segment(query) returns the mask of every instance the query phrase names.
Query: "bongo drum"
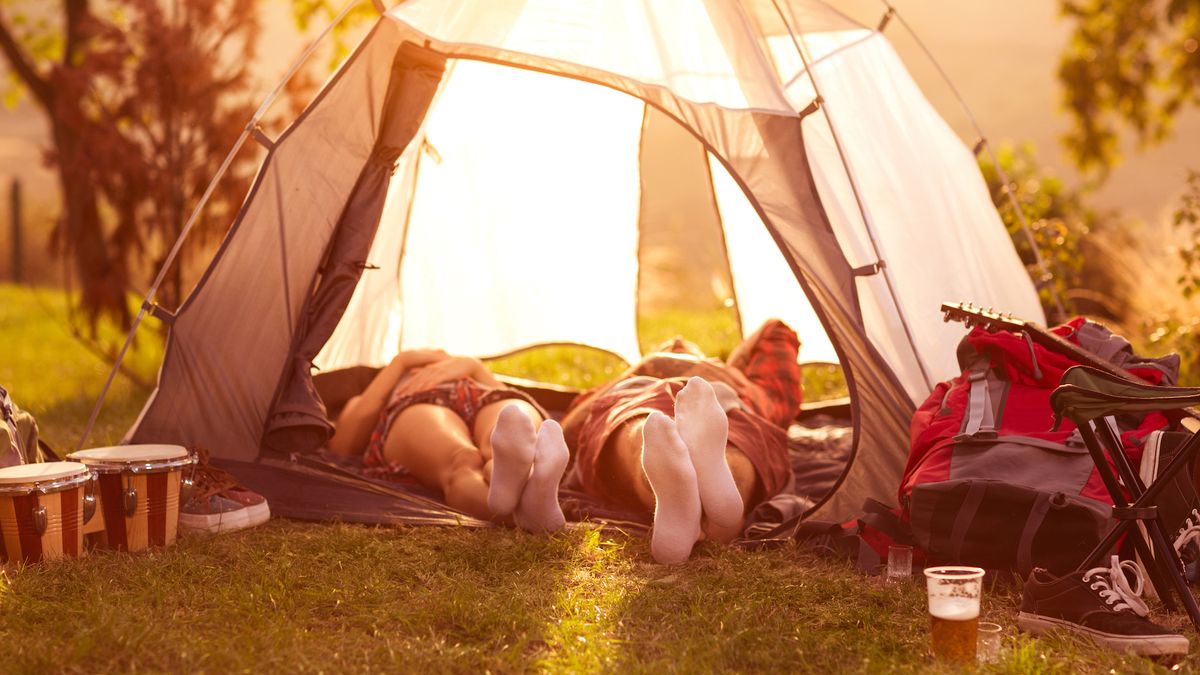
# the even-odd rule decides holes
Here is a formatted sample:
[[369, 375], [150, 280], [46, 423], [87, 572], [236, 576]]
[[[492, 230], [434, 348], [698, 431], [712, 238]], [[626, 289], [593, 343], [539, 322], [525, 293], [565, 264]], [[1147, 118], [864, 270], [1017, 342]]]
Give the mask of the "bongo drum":
[[33, 562], [81, 555], [83, 540], [83, 525], [96, 507], [91, 488], [92, 475], [84, 464], [76, 462], [48, 462], [12, 466], [0, 469], [0, 560]]
[[116, 550], [137, 551], [152, 546], [165, 546], [173, 543], [177, 536], [181, 484], [183, 468], [193, 462], [185, 447], [173, 445], [128, 445], [84, 450], [71, 453], [67, 458], [84, 464], [97, 474], [99, 510], [103, 516], [104, 527], [98, 542], [99, 546]]

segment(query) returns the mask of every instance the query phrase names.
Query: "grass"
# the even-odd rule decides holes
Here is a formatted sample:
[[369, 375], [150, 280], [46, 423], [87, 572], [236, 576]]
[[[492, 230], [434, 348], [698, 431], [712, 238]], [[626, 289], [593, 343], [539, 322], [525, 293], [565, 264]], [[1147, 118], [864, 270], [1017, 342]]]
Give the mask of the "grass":
[[[553, 536], [535, 536], [506, 529], [381, 528], [277, 521], [255, 529], [225, 536], [188, 536], [171, 548], [132, 554], [94, 552], [84, 558], [0, 568], [0, 672], [339, 672], [343, 671], [460, 672], [956, 672], [927, 656], [927, 621], [922, 587], [916, 582], [887, 586], [853, 571], [848, 563], [821, 558], [795, 547], [753, 552], [701, 545], [688, 563], [670, 569], [653, 564], [644, 541], [584, 525]], [[52, 293], [0, 285], [0, 384], [10, 387], [17, 402], [35, 413], [51, 441], [66, 446], [75, 439], [107, 370], [97, 359], [74, 344], [52, 315], [63, 310], [62, 298]], [[1155, 672], [1166, 669], [1150, 661], [1097, 650], [1085, 642], [1063, 638], [1036, 640], [1015, 633], [1016, 593], [998, 586], [985, 593], [984, 618], [1006, 626], [1007, 650], [1001, 662], [979, 670], [994, 673]], [[94, 442], [115, 442], [136, 414], [146, 394], [118, 380]], [[133, 365], [151, 377], [158, 347], [147, 337]], [[1193, 656], [1182, 667], [1200, 666]]]

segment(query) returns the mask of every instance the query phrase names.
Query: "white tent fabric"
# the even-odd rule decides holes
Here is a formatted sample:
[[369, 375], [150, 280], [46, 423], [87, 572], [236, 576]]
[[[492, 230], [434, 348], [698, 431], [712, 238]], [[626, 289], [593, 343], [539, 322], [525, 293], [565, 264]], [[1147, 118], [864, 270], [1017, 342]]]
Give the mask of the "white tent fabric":
[[793, 328], [801, 338], [800, 361], [837, 363], [838, 357], [820, 321], [801, 287], [795, 283], [795, 274], [778, 251], [778, 247], [740, 188], [722, 165], [710, 156], [709, 161], [713, 187], [722, 221], [734, 290], [743, 335], [748, 335], [769, 318], [779, 318]]
[[[814, 115], [805, 120], [806, 146], [825, 208], [852, 267], [875, 263], [873, 239], [898, 296], [894, 303], [886, 285], [878, 275], [860, 280], [859, 289], [869, 336], [888, 362], [899, 365], [897, 373], [915, 402], [921, 400], [934, 383], [948, 378], [958, 371], [954, 348], [962, 336], [961, 326], [942, 323], [938, 307], [942, 301], [987, 299], [988, 303], [1034, 321], [1045, 322], [1035, 290], [1024, 278], [1011, 278], [1021, 264], [991, 201], [972, 154], [923, 96], [889, 43], [881, 34], [854, 33], [812, 66], [831, 115], [871, 226], [868, 234], [826, 117]], [[791, 77], [788, 94], [794, 105], [803, 106], [814, 97], [808, 74]], [[913, 345], [924, 366], [925, 375], [905, 351], [912, 350], [899, 316], [907, 317]], [[931, 251], [936, 251], [936, 263], [931, 264]]]
[[[494, 294], [485, 298], [456, 283], [452, 272], [424, 254], [471, 235], [471, 226], [503, 225], [506, 241], [540, 242], [548, 273], [556, 259], [571, 268], [570, 255], [554, 255], [553, 241], [571, 241], [563, 231], [604, 232], [606, 239], [580, 241], [577, 249], [595, 252], [636, 241], [636, 203], [613, 204], [614, 196], [637, 197], [609, 182], [636, 148], [637, 102], [587, 85], [474, 63], [459, 63], [430, 119], [438, 130], [430, 142], [447, 165], [425, 162], [411, 218], [402, 305], [394, 305], [386, 324], [402, 334], [401, 347], [440, 345], [484, 356], [544, 342], [584, 342], [635, 360], [638, 353], [629, 303], [635, 296], [635, 258], [608, 258], [602, 269], [576, 270], [577, 276], [605, 278], [613, 288], [575, 299], [586, 285], [540, 296], [559, 313], [573, 311], [571, 336], [543, 320], [546, 315]], [[860, 300], [873, 346], [891, 363], [914, 402], [956, 370], [953, 348], [962, 330], [940, 322], [939, 302], [958, 299], [989, 303], [1037, 321], [1044, 319], [1033, 287], [1007, 279], [1020, 266], [968, 150], [930, 106], [883, 35], [849, 25], [834, 14], [805, 6], [798, 20], [836, 29], [803, 34], [827, 105], [837, 113], [837, 130], [872, 225], [869, 236], [824, 115], [806, 118], [807, 150], [824, 206], [851, 267], [884, 261], [898, 298], [878, 275], [859, 279]], [[744, 50], [730, 50], [705, 12], [713, 10], [743, 29], [751, 17], [737, 11], [737, 3], [696, 1], [498, 2], [467, 12], [453, 3], [414, 0], [395, 8], [391, 14], [437, 39], [469, 45], [498, 44], [504, 49], [580, 63], [668, 88], [685, 99], [736, 108], [801, 110], [814, 99], [814, 90], [790, 35], [783, 32], [767, 38], [765, 54], [753, 40], [735, 40]], [[803, 337], [803, 361], [837, 361], [834, 349], [800, 288], [784, 281], [795, 278], [740, 189], [718, 163], [712, 172], [725, 229], [744, 332], [775, 315], [793, 323]], [[375, 340], [368, 359], [344, 342], [359, 340], [356, 332], [340, 330], [317, 363], [323, 368], [385, 361], [398, 343]], [[528, 253], [520, 249], [488, 259], [495, 275], [478, 270], [489, 288], [528, 265], [507, 265]], [[590, 157], [579, 175], [586, 147], [558, 154], [581, 133], [597, 148], [624, 148], [625, 160]], [[451, 174], [455, 159], [449, 143], [459, 143], [474, 172]], [[379, 303], [357, 304], [348, 315], [379, 311]], [[939, 264], [930, 267], [925, 256], [932, 243], [939, 249]], [[538, 277], [505, 281], [539, 289]], [[481, 331], [463, 324], [476, 319], [494, 329]], [[479, 100], [491, 101], [486, 117], [479, 115]], [[543, 205], [541, 195], [561, 196], [563, 200]], [[539, 181], [560, 178], [550, 190]], [[470, 185], [471, 199], [455, 193]], [[911, 339], [899, 317], [908, 317]], [[626, 162], [623, 176], [637, 175]]]
[[702, 2], [695, 0], [595, 0], [564, 2], [560, 0], [494, 0], [466, 5], [435, 0], [410, 0], [389, 12], [422, 33], [447, 43], [494, 46], [504, 51], [540, 56], [551, 60], [584, 65], [595, 70], [621, 75], [649, 86], [665, 87], [684, 99], [698, 103], [712, 103], [733, 109], [758, 109], [784, 113], [791, 112], [756, 42], [749, 21], [734, 2]]
[[[341, 323], [315, 364], [324, 371], [361, 364], [384, 365], [399, 349], [439, 347], [454, 353], [490, 355], [541, 343], [579, 342], [615, 353], [633, 363], [639, 356], [636, 325], [638, 206], [639, 196], [637, 158], [643, 103], [631, 97], [585, 83], [477, 62], [459, 62], [432, 108], [424, 130], [425, 142], [405, 153], [405, 168], [422, 152], [415, 193], [394, 180], [380, 228], [370, 262], [382, 269], [367, 271]], [[480, 100], [490, 101], [481, 115]]]

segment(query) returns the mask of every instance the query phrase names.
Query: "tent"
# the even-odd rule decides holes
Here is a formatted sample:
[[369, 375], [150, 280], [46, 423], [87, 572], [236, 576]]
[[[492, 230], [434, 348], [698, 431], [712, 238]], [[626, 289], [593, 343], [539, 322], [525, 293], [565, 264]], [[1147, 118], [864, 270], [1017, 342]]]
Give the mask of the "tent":
[[852, 393], [855, 451], [838, 485], [810, 515], [833, 521], [854, 516], [866, 497], [892, 502], [907, 453], [909, 416], [935, 382], [957, 372], [954, 351], [962, 327], [942, 324], [939, 302], [963, 299], [1044, 321], [1037, 294], [990, 200], [973, 154], [927, 102], [884, 35], [814, 0], [410, 0], [388, 10], [300, 116], [277, 139], [251, 127], [268, 154], [240, 211], [207, 271], [177, 312], [153, 309], [171, 328], [157, 387], [125, 440], [201, 445], [232, 465], [280, 481], [331, 427], [312, 375], [383, 364], [400, 348], [437, 346], [482, 356], [545, 343], [583, 343], [635, 360], [639, 223], [654, 203], [655, 178], [670, 161], [700, 176], [694, 202], [721, 226], [737, 311], [746, 332], [771, 315], [782, 317], [802, 335], [804, 358], [840, 362]]

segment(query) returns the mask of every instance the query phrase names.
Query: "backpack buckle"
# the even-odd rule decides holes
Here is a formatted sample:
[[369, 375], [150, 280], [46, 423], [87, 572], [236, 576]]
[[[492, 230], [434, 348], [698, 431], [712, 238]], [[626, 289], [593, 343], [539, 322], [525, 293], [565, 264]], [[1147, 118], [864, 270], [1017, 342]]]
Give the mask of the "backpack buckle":
[[951, 439], [957, 443], [965, 442], [975, 440], [996, 440], [999, 436], [997, 431], [990, 429], [982, 429], [973, 434], [958, 434]]

